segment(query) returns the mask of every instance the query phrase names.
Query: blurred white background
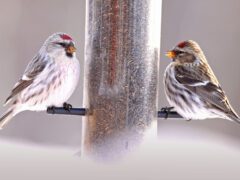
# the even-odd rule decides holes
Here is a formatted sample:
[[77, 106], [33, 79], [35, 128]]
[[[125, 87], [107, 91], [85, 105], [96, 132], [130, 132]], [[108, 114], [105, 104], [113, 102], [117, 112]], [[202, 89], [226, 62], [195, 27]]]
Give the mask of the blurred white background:
[[[180, 179], [239, 179], [240, 153], [240, 126], [229, 121], [218, 119], [203, 121], [193, 121], [189, 122], [177, 120], [158, 121], [158, 141], [144, 143], [137, 153], [131, 154], [125, 159], [119, 162], [109, 165], [96, 164], [73, 155], [80, 150], [81, 142], [81, 117], [59, 116], [54, 116], [44, 113], [24, 112], [15, 117], [4, 130], [0, 131], [0, 166], [1, 178], [6, 179], [78, 179], [82, 178], [87, 179]], [[192, 39], [199, 42], [209, 62], [236, 111], [240, 114], [240, 60], [238, 55], [240, 38], [240, 23], [238, 19], [240, 15], [240, 1], [232, 0], [210, 0], [206, 1], [190, 0], [163, 0], [161, 44], [161, 51], [159, 107], [166, 106], [167, 102], [163, 93], [162, 76], [165, 68], [170, 61], [164, 57], [164, 52], [173, 47], [177, 42], [188, 39]], [[81, 107], [82, 99], [82, 93], [85, 13], [85, 1], [71, 0], [32, 1], [28, 0], [6, 0], [1, 2], [0, 11], [0, 50], [1, 54], [0, 79], [1, 83], [0, 102], [4, 102], [14, 84], [21, 76], [27, 64], [41, 46], [44, 41], [50, 34], [60, 31], [68, 33], [75, 39], [78, 50], [77, 54], [82, 66], [79, 86], [69, 102], [77, 107]], [[5, 108], [0, 108], [0, 113], [4, 112]]]

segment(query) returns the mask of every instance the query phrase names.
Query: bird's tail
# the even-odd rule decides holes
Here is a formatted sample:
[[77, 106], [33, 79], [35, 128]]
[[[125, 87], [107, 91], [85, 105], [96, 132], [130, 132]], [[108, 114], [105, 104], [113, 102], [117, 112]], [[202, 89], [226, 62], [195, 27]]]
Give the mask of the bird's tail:
[[9, 108], [9, 110], [2, 115], [0, 119], [0, 129], [2, 129], [17, 113], [18, 112], [14, 109], [16, 108]]
[[234, 111], [233, 111], [227, 115], [229, 119], [236, 122], [240, 124], [240, 118], [236, 112]]

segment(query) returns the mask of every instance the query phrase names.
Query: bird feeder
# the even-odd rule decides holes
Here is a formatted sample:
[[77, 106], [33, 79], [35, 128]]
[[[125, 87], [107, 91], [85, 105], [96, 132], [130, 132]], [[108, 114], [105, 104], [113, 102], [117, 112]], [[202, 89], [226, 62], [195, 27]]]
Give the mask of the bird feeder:
[[121, 156], [126, 152], [132, 149], [141, 142], [145, 132], [149, 127], [152, 121], [157, 119], [157, 94], [160, 44], [161, 1], [162, 0], [143, 0], [139, 1], [135, 0], [87, 0], [86, 19], [85, 60], [84, 101], [84, 106], [89, 107], [88, 114], [83, 121], [83, 149], [84, 153], [97, 158], [113, 158]]

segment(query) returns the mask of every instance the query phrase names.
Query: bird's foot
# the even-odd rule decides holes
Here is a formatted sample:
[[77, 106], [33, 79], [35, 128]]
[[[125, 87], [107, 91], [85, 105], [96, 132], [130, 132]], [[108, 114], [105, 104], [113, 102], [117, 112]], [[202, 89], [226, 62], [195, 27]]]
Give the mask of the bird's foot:
[[193, 120], [192, 119], [188, 119], [185, 121], [189, 122]]
[[170, 111], [175, 108], [173, 107], [164, 107], [160, 110], [164, 112], [165, 112], [165, 119], [167, 119]]
[[64, 104], [63, 102], [63, 107], [65, 110], [70, 111], [72, 109], [72, 105], [65, 102]]
[[47, 112], [50, 112], [54, 114], [55, 112], [55, 106], [49, 106], [51, 107], [47, 107]]

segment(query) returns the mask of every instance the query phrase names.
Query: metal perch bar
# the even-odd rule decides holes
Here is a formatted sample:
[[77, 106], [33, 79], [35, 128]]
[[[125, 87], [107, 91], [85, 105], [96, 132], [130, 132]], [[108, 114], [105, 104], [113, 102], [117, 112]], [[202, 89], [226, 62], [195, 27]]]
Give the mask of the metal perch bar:
[[[76, 115], [83, 116], [87, 115], [87, 109], [83, 108], [72, 108], [68, 110], [65, 109], [61, 107], [54, 107], [52, 108], [47, 110], [47, 113], [50, 114], [55, 114], [72, 115]], [[165, 119], [174, 118], [182, 118], [177, 112], [173, 111], [169, 111], [169, 112], [162, 110], [157, 112], [158, 118], [167, 118]]]
[[47, 109], [47, 113], [50, 114], [55, 114], [70, 115], [74, 115], [85, 116], [87, 113], [87, 109], [83, 108], [77, 108], [65, 109], [62, 107], [54, 107]]

